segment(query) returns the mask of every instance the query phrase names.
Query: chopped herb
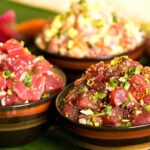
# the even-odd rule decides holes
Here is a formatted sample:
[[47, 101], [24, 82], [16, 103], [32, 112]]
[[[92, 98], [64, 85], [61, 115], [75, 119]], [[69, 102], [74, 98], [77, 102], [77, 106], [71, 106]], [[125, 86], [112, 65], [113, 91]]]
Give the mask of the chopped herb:
[[124, 81], [124, 86], [123, 86], [125, 90], [128, 90], [130, 86], [130, 84], [127, 80], [125, 83]]
[[41, 60], [39, 61], [45, 61], [45, 60], [44, 56], [39, 56], [37, 57]]
[[7, 70], [2, 72], [4, 78], [9, 79], [13, 78], [15, 76], [14, 72], [9, 71], [11, 70]]
[[14, 80], [12, 83], [13, 86], [18, 82]]
[[118, 18], [115, 14], [113, 17], [113, 22], [117, 22], [116, 23], [118, 22]]
[[30, 72], [26, 72], [26, 75], [24, 81], [23, 79], [23, 83], [24, 83], [26, 87], [30, 87], [31, 85], [32, 77]]
[[8, 89], [7, 92], [8, 95], [12, 95], [12, 90], [10, 89]]
[[110, 78], [109, 83], [110, 86], [114, 88], [116, 88], [118, 84], [117, 80], [114, 78]]
[[85, 115], [93, 115], [95, 113], [90, 109], [86, 109], [88, 110], [81, 110], [80, 112]]
[[149, 113], [150, 112], [150, 104], [145, 106], [145, 111], [146, 109]]
[[141, 114], [143, 112], [140, 110], [136, 110], [135, 113], [137, 115]]
[[96, 103], [98, 99], [102, 99], [106, 97], [108, 95], [105, 93], [99, 92], [95, 92], [93, 96], [92, 95], [92, 99], [93, 103]]
[[112, 106], [108, 105], [106, 107], [106, 115], [107, 113], [110, 117], [112, 114]]
[[137, 66], [135, 69], [135, 74], [140, 74], [141, 73], [141, 69], [140, 66]]
[[134, 68], [130, 68], [129, 70], [129, 74], [132, 75], [136, 74], [135, 73], [135, 70], [137, 69]]
[[100, 122], [94, 122], [94, 126], [98, 127], [99, 126], [101, 125]]
[[129, 120], [128, 122], [123, 122], [125, 123], [121, 126], [124, 127], [128, 127], [132, 126], [132, 124]]
[[43, 93], [42, 97], [40, 98], [43, 99], [47, 99], [49, 97], [50, 93]]
[[127, 94], [128, 99], [131, 101], [135, 101], [135, 99], [129, 91]]
[[84, 87], [79, 87], [77, 90], [77, 94], [80, 94], [88, 91], [88, 89], [85, 85]]
[[149, 95], [149, 88], [147, 86], [146, 91], [146, 95]]
[[96, 117], [101, 116], [103, 116], [105, 115], [105, 112], [101, 112], [93, 115]]
[[36, 74], [37, 70], [37, 67], [35, 65], [32, 70], [32, 74]]
[[144, 101], [142, 100], [144, 99], [140, 100], [140, 105], [143, 106], [144, 106]]
[[107, 105], [105, 109], [102, 110], [102, 113], [106, 114], [110, 116], [112, 115], [112, 106], [108, 105]]
[[127, 101], [125, 102], [121, 105], [121, 108], [125, 108], [127, 105]]

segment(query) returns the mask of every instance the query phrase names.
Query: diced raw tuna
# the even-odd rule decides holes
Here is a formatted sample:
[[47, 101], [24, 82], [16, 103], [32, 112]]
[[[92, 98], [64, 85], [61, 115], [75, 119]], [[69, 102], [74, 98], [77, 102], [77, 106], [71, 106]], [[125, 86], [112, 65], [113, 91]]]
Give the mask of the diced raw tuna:
[[65, 116], [73, 120], [77, 120], [78, 116], [78, 110], [74, 107], [72, 105], [66, 104], [63, 109], [62, 112], [64, 115]]
[[28, 100], [32, 101], [36, 101], [39, 100], [44, 92], [45, 81], [45, 77], [43, 76], [35, 75], [34, 77], [33, 75], [31, 86], [27, 91]]
[[99, 108], [96, 104], [92, 103], [92, 102], [89, 98], [88, 96], [80, 95], [76, 104], [77, 106], [80, 110], [84, 109], [89, 108], [93, 110], [98, 111], [99, 109]]
[[111, 104], [116, 105], [114, 106], [119, 106], [127, 100], [126, 91], [124, 88], [120, 88], [116, 89], [110, 93], [110, 98], [109, 96]]
[[62, 78], [56, 74], [51, 73], [53, 74], [49, 75], [51, 74], [47, 75], [49, 74], [45, 75], [46, 78], [45, 85], [44, 89], [45, 87], [45, 92], [51, 91], [55, 91], [59, 90], [64, 87], [64, 82]]
[[145, 94], [146, 92], [147, 83], [146, 82], [143, 76], [139, 74], [135, 74], [137, 75], [132, 76], [129, 81], [130, 85], [129, 92], [130, 90], [130, 92], [136, 100], [141, 100]]
[[16, 81], [16, 82], [13, 86], [13, 90], [17, 95], [20, 99], [24, 100], [28, 100], [27, 89], [23, 82], [21, 81]]
[[146, 124], [150, 124], [150, 112], [143, 110], [141, 114], [138, 115], [133, 118], [133, 125], [139, 125]]
[[146, 96], [144, 98], [144, 103], [149, 104], [150, 104], [150, 95]]
[[18, 104], [21, 104], [25, 102], [25, 101], [21, 99], [14, 93], [11, 94], [13, 95], [8, 95], [8, 94], [0, 100], [2, 106], [10, 106]]

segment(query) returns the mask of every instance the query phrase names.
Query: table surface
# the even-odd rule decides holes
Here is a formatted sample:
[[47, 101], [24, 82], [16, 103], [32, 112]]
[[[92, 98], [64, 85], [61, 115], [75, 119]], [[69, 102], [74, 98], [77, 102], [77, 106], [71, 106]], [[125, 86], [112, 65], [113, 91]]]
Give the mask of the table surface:
[[[54, 125], [50, 127], [48, 131], [41, 136], [36, 140], [30, 143], [20, 147], [10, 148], [2, 148], [2, 150], [50, 150], [48, 149], [57, 150], [64, 150], [68, 149], [75, 150], [79, 150], [83, 149], [71, 143], [67, 140], [65, 136], [65, 132], [54, 124]], [[46, 10], [42, 10], [35, 8], [30, 7], [14, 3], [9, 1], [1, 0], [0, 3], [0, 14], [8, 10], [8, 9], [12, 9], [15, 10], [16, 14], [17, 22], [22, 22], [32, 18], [50, 18], [55, 16], [57, 14]], [[144, 55], [140, 59], [141, 64], [150, 65], [148, 59], [146, 59]], [[143, 150], [148, 150], [150, 147], [150, 143], [148, 143], [144, 145], [146, 147], [141, 149]], [[132, 150], [134, 149], [138, 150], [139, 147], [140, 149], [140, 146], [134, 147], [136, 146], [131, 147]], [[125, 150], [125, 147], [121, 147], [117, 149], [120, 150]], [[109, 149], [111, 148], [101, 147], [101, 150]], [[129, 150], [130, 150], [129, 146], [128, 149]], [[115, 149], [117, 150], [116, 147]]]

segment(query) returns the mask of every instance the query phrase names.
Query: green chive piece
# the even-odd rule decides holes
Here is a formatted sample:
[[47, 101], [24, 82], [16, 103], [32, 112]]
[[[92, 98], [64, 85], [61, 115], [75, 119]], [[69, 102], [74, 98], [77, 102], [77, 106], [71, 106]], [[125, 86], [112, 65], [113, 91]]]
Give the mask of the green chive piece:
[[114, 78], [110, 78], [109, 83], [110, 86], [114, 88], [116, 88], [118, 84], [117, 80]]
[[146, 111], [150, 112], [150, 104], [148, 105], [146, 105], [145, 108]]
[[10, 70], [6, 70], [2, 72], [4, 78], [9, 79], [13, 78], [15, 76], [14, 72], [11, 72]]
[[27, 72], [24, 80], [23, 79], [23, 83], [24, 83], [26, 87], [30, 87], [31, 85], [32, 77], [30, 72]]

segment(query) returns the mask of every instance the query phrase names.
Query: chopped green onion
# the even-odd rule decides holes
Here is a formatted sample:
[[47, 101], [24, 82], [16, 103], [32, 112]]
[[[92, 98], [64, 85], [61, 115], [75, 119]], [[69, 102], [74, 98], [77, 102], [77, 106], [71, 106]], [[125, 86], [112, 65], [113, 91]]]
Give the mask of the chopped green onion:
[[101, 112], [93, 115], [96, 117], [101, 116], [103, 116], [105, 115], [105, 112]]
[[69, 29], [68, 34], [71, 38], [74, 38], [78, 33], [76, 29], [72, 27], [72, 28]]
[[141, 114], [143, 112], [139, 110], [136, 110], [135, 113], [137, 115]]
[[129, 91], [127, 94], [128, 99], [131, 101], [135, 101], [135, 99]]
[[105, 115], [106, 114], [110, 116], [112, 115], [112, 106], [108, 105], [107, 105], [105, 109], [103, 109], [101, 113], [98, 114], [103, 115]]
[[79, 87], [77, 90], [77, 94], [83, 93], [88, 91], [88, 89], [85, 85], [84, 87]]
[[146, 95], [149, 95], [149, 88], [147, 86], [146, 91]]
[[143, 106], [144, 104], [143, 98], [141, 101], [140, 99], [140, 105]]
[[127, 102], [124, 102], [121, 106], [121, 108], [125, 108], [127, 106]]
[[88, 110], [81, 110], [80, 112], [85, 115], [93, 115], [95, 113], [90, 109], [86, 109]]
[[117, 80], [114, 78], [110, 78], [109, 83], [110, 86], [114, 88], [116, 88], [118, 84]]
[[105, 93], [99, 92], [95, 92], [93, 96], [92, 95], [92, 99], [93, 103], [96, 103], [98, 99], [102, 99], [106, 97], [108, 95]]
[[9, 71], [11, 70], [7, 70], [2, 72], [4, 78], [9, 79], [13, 78], [15, 76], [14, 72]]
[[106, 115], [107, 113], [110, 117], [112, 114], [112, 106], [108, 105], [106, 107]]
[[132, 75], [136, 74], [135, 73], [135, 70], [137, 69], [134, 68], [130, 68], [129, 70], [129, 74]]
[[123, 122], [125, 123], [121, 126], [124, 127], [128, 127], [132, 126], [132, 124], [129, 120], [128, 122]]
[[140, 66], [137, 66], [135, 69], [135, 73], [133, 74], [140, 74], [141, 70]]
[[36, 74], [37, 70], [37, 67], [35, 65], [32, 70], [32, 74]]
[[124, 84], [124, 89], [127, 90], [129, 89], [130, 85], [130, 84], [127, 80]]
[[23, 83], [24, 83], [26, 87], [30, 87], [31, 85], [32, 77], [30, 72], [26, 72], [26, 75], [24, 81], [23, 79]]
[[8, 95], [12, 95], [12, 90], [10, 89], [8, 89], [7, 92]]
[[117, 22], [116, 23], [118, 22], [118, 18], [115, 14], [113, 17], [113, 22]]
[[43, 93], [42, 97], [40, 98], [43, 99], [47, 99], [49, 97], [50, 93]]
[[126, 122], [124, 123], [131, 121], [128, 119], [122, 119], [122, 122]]
[[94, 126], [98, 127], [99, 125], [100, 127], [100, 122], [94, 122]]
[[145, 106], [145, 110], [149, 111], [150, 113], [150, 104]]

